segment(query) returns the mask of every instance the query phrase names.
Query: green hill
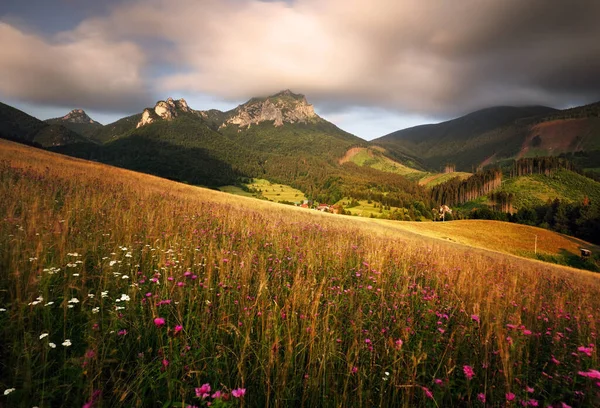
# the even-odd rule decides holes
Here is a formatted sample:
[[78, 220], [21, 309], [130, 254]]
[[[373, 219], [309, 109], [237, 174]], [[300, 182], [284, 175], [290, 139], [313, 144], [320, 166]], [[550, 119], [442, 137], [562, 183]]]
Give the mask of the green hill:
[[510, 178], [506, 179], [502, 184], [500, 191], [505, 193], [514, 195], [513, 207], [517, 210], [523, 208], [536, 206], [544, 204], [549, 200], [553, 200], [558, 199], [567, 203], [572, 202], [582, 202], [586, 196], [593, 202], [600, 202], [600, 183], [584, 176], [568, 170], [559, 170], [549, 175], [537, 174]]
[[374, 140], [373, 143], [384, 147], [394, 154], [412, 155], [420, 159], [431, 169], [437, 170], [446, 163], [454, 163], [459, 170], [470, 171], [477, 167], [507, 159], [526, 157], [551, 156], [582, 151], [588, 152], [600, 150], [600, 102], [588, 105], [564, 110], [557, 110], [546, 107], [498, 107], [481, 110], [459, 118], [438, 124], [419, 126], [395, 132]]
[[23, 143], [47, 147], [64, 145], [76, 143], [84, 143], [88, 141], [86, 138], [59, 124], [49, 124], [42, 121], [19, 110], [0, 102], [0, 138], [11, 140]]

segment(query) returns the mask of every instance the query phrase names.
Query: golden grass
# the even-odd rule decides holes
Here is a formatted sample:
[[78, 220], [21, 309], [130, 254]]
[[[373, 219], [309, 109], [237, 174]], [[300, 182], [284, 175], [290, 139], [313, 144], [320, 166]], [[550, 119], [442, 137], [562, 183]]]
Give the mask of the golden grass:
[[525, 252], [534, 252], [536, 248], [536, 236], [537, 238], [537, 251], [542, 253], [559, 255], [565, 252], [575, 255], [580, 255], [579, 248], [587, 248], [597, 252], [600, 247], [579, 239], [536, 227], [499, 221], [483, 220], [459, 220], [448, 222], [412, 222], [394, 223], [395, 227], [401, 230], [414, 232], [424, 236], [436, 238], [474, 247], [512, 254], [519, 255]]

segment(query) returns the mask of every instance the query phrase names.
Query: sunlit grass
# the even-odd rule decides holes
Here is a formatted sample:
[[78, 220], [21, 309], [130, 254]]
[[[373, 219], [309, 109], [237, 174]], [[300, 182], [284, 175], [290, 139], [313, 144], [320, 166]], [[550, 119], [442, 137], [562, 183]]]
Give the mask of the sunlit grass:
[[83, 162], [0, 141], [0, 215], [0, 345], [1, 349], [0, 378], [0, 404], [12, 407], [76, 407], [88, 402], [97, 407], [131, 406], [150, 407], [223, 405], [266, 406], [483, 406], [515, 406], [522, 404], [592, 406], [599, 404], [595, 373], [598, 368], [597, 328], [600, 293], [596, 275], [449, 244], [400, 231], [390, 222], [324, 214], [184, 185], [97, 164]]

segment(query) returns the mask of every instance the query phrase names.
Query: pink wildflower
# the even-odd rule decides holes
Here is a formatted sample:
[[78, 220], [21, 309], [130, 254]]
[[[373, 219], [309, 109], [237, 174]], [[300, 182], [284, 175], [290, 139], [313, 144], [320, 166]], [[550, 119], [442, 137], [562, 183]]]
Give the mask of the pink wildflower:
[[471, 314], [471, 319], [477, 322], [478, 323], [480, 323], [480, 319], [478, 315], [474, 314], [472, 316]]
[[507, 392], [505, 396], [507, 401], [513, 401], [515, 398], [515, 394], [511, 392], [508, 393]]
[[395, 341], [396, 348], [400, 349], [402, 347], [403, 343], [404, 342], [400, 339], [399, 339]]
[[463, 371], [467, 379], [470, 380], [473, 378], [474, 374], [473, 368], [472, 367], [468, 365], [464, 365], [463, 367]]
[[532, 333], [530, 330], [526, 329], [524, 329], [523, 332], [524, 335], [531, 335]]
[[174, 334], [177, 334], [182, 331], [183, 327], [182, 325], [176, 325], [174, 329]]
[[214, 394], [213, 392], [212, 398], [214, 399], [218, 399], [222, 397], [222, 394], [220, 390], [217, 390]]
[[165, 359], [163, 359], [162, 362], [163, 369], [166, 369], [169, 365], [169, 360]]
[[480, 402], [485, 404], [486, 400], [486, 397], [484, 393], [479, 393], [477, 396], [477, 397]]
[[246, 389], [244, 388], [239, 388], [231, 391], [232, 396], [236, 398], [240, 398], [244, 396], [246, 392]]
[[154, 319], [154, 323], [156, 327], [160, 327], [164, 325], [165, 325], [165, 319], [161, 317], [158, 317]]
[[353, 374], [358, 372], [358, 367], [354, 366], [353, 366], [351, 370], [351, 371]]
[[532, 393], [534, 392], [534, 388], [527, 386], [526, 385], [525, 389], [527, 393]]
[[195, 388], [195, 392], [197, 397], [204, 399], [211, 395], [210, 394], [211, 389], [210, 384], [206, 383], [207, 384], [204, 384], [200, 387]]
[[578, 374], [584, 377], [595, 379], [600, 379], [600, 371], [594, 370], [592, 369], [587, 372], [585, 372], [579, 371]]
[[587, 356], [591, 356], [592, 354], [592, 348], [590, 347], [579, 346], [577, 350], [582, 353], [586, 354]]
[[424, 392], [426, 397], [430, 399], [433, 399], [433, 393], [426, 387], [422, 387], [422, 389]]

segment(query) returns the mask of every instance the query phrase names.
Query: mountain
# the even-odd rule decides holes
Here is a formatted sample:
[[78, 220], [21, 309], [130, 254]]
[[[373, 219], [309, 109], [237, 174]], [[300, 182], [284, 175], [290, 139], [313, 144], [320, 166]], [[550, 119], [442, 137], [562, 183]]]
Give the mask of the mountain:
[[64, 116], [59, 118], [48, 119], [44, 122], [51, 124], [61, 125], [89, 139], [92, 137], [104, 126], [90, 118], [83, 109], [74, 109]]
[[212, 186], [236, 183], [241, 178], [267, 178], [273, 182], [291, 185], [318, 201], [336, 202], [351, 191], [362, 191], [364, 196], [376, 187], [379, 194], [402, 191], [420, 198], [424, 190], [397, 174], [391, 174], [375, 168], [363, 168], [353, 163], [339, 163], [341, 159], [351, 147], [364, 146], [368, 143], [319, 117], [303, 95], [286, 90], [273, 95], [253, 98], [228, 112], [213, 110], [201, 111], [190, 108], [185, 100], [169, 98], [161, 101], [137, 114], [105, 126], [92, 137], [102, 145], [91, 148], [87, 146], [65, 146], [53, 150], [64, 153], [191, 183]]
[[45, 147], [59, 146], [77, 143], [85, 143], [89, 141], [86, 138], [59, 124], [49, 124], [42, 121], [6, 104], [0, 103], [0, 138], [16, 141], [23, 143]]
[[458, 118], [437, 124], [423, 125], [401, 130], [373, 140], [372, 143], [386, 148], [393, 156], [411, 156], [416, 158], [431, 169], [438, 170], [448, 162], [454, 163], [459, 170], [470, 171], [494, 155], [511, 155], [517, 152], [525, 136], [521, 127], [511, 128], [516, 121], [526, 118], [552, 114], [557, 111], [552, 108], [542, 106], [522, 107], [501, 106], [480, 110]]
[[371, 142], [386, 148], [394, 156], [410, 156], [416, 158], [431, 169], [437, 170], [447, 163], [454, 163], [459, 170], [470, 171], [477, 167], [508, 159], [516, 159], [524, 157], [553, 156], [577, 152], [586, 152], [591, 153], [600, 150], [600, 102], [593, 104], [562, 110], [540, 106], [526, 107], [497, 107], [481, 110], [453, 120], [436, 124], [419, 126], [394, 132]]

